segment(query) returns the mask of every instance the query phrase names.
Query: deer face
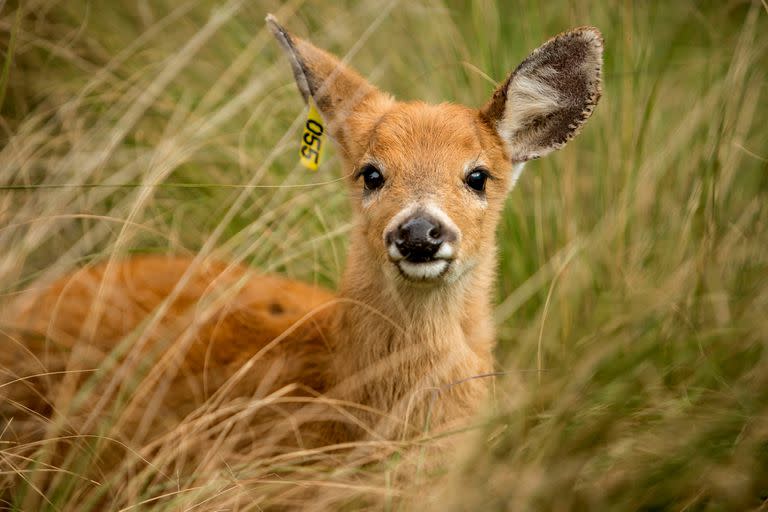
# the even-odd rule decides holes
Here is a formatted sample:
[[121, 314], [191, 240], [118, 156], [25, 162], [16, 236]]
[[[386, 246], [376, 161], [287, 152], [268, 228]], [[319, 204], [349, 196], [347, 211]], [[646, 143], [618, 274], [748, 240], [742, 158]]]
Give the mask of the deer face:
[[511, 164], [506, 157], [500, 140], [474, 110], [456, 105], [428, 105], [420, 103], [393, 103], [380, 118], [366, 138], [365, 151], [354, 159], [352, 178], [353, 201], [358, 205], [363, 232], [372, 253], [384, 255], [383, 266], [409, 282], [432, 283], [455, 280], [483, 261], [483, 255], [492, 252], [495, 228], [509, 185]]
[[524, 162], [558, 149], [573, 137], [592, 112], [600, 96], [600, 71], [602, 60], [602, 43], [598, 30], [586, 27], [557, 36], [533, 52], [497, 89], [488, 103], [480, 110], [452, 104], [401, 103], [375, 88], [335, 57], [290, 34], [268, 16], [268, 24], [289, 55], [298, 86], [307, 101], [311, 98], [317, 105], [341, 151], [355, 209], [359, 217], [359, 234], [364, 240], [370, 262], [394, 278], [409, 284], [433, 285], [457, 281], [479, 265], [494, 265], [495, 231], [507, 192], [513, 187]]

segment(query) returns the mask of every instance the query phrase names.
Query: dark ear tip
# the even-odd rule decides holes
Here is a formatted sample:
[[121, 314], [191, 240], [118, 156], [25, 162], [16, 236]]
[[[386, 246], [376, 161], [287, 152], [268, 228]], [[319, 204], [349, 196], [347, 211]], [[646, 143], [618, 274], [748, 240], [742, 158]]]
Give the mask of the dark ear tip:
[[265, 18], [265, 21], [270, 29], [274, 33], [279, 32], [284, 30], [277, 20], [277, 18], [269, 12]]
[[265, 21], [269, 27], [273, 32], [280, 31], [284, 31], [283, 27], [279, 23], [276, 17], [269, 12], [265, 18]]
[[595, 73], [593, 85], [596, 89], [597, 99], [600, 94], [600, 83], [602, 80], [602, 68], [604, 48], [604, 40], [601, 31], [595, 27], [587, 25], [575, 28], [557, 35], [548, 42], [544, 46], [551, 44], [565, 47], [572, 46], [576, 52], [576, 47], [580, 47], [587, 54], [582, 54], [585, 61], [594, 63], [596, 75]]
[[580, 33], [588, 37], [592, 41], [596, 42], [601, 48], [604, 43], [604, 39], [602, 34], [600, 30], [596, 27], [589, 25], [578, 27], [572, 30], [573, 32]]
[[275, 16], [270, 13], [268, 13], [265, 19], [268, 27], [277, 40], [284, 46], [289, 47], [291, 46], [291, 36], [289, 32], [280, 24]]
[[600, 30], [593, 26], [582, 26], [562, 33], [555, 37], [554, 40], [571, 39], [576, 39], [588, 45], [588, 46], [602, 57], [604, 46], [604, 39]]

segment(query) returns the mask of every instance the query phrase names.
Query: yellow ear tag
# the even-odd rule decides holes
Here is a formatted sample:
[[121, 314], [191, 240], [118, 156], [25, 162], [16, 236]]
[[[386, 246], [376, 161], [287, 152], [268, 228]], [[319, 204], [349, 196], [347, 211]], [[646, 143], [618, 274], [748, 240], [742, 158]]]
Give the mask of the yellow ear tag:
[[310, 98], [308, 116], [304, 128], [301, 140], [300, 153], [300, 162], [306, 168], [313, 171], [317, 171], [318, 167], [322, 160], [326, 144], [323, 120], [313, 101]]

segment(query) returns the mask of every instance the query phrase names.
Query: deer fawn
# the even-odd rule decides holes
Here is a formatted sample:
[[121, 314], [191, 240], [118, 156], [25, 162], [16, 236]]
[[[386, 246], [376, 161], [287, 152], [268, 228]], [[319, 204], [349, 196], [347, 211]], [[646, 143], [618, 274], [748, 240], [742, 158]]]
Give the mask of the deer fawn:
[[[143, 372], [117, 422], [134, 441], [156, 435], [204, 405], [221, 404], [224, 395], [252, 399], [277, 395], [277, 399], [249, 418], [255, 430], [281, 406], [283, 414], [301, 414], [313, 401], [330, 403], [323, 414], [306, 414], [300, 436], [320, 444], [369, 437], [390, 439], [464, 422], [485, 401], [489, 383], [483, 376], [493, 371], [494, 328], [491, 303], [496, 264], [496, 229], [505, 199], [526, 162], [563, 147], [589, 118], [600, 96], [602, 38], [596, 28], [584, 27], [556, 36], [530, 54], [479, 110], [449, 103], [400, 102], [372, 85], [332, 55], [287, 32], [269, 15], [267, 24], [287, 54], [301, 95], [315, 104], [339, 150], [356, 220], [339, 294], [278, 277], [253, 275], [247, 268], [194, 258], [143, 256], [95, 265], [58, 280], [43, 292], [30, 292], [5, 308], [6, 339], [2, 353], [5, 405], [0, 406], [5, 421], [18, 417], [10, 429], [23, 438], [23, 428], [39, 431], [45, 427], [38, 414], [19, 419], [30, 408], [49, 416], [67, 409], [61, 396], [72, 396], [84, 377], [73, 370], [95, 368], [113, 353], [113, 371], [95, 382], [102, 387], [80, 411], [83, 429], [109, 410], [108, 405], [133, 372]], [[142, 367], [140, 356], [155, 357], [154, 367]], [[44, 372], [63, 372], [65, 377], [31, 377]]]

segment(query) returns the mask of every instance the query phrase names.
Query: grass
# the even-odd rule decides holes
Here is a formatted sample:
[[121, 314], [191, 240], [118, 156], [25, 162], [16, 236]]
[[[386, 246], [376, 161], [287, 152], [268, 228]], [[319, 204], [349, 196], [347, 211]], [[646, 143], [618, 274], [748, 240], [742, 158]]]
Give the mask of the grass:
[[[509, 199], [501, 228], [497, 307], [499, 377], [494, 398], [458, 457], [441, 471], [403, 480], [411, 453], [335, 471], [311, 463], [285, 472], [293, 460], [250, 460], [233, 465], [212, 459], [190, 480], [174, 475], [174, 450], [161, 450], [137, 469], [119, 465], [91, 481], [85, 476], [99, 437], [67, 440], [63, 464], [51, 465], [44, 445], [22, 449], [0, 435], [0, 487], [12, 510], [96, 510], [105, 502], [115, 510], [257, 510], [280, 504], [309, 508], [577, 510], [766, 510], [768, 497], [768, 131], [768, 11], [761, 1], [695, 2], [479, 1], [373, 2], [145, 2], [129, 3], [30, 1], [0, 3], [0, 98], [0, 293], [9, 296], [89, 262], [130, 253], [203, 253], [333, 287], [340, 277], [351, 219], [335, 155], [315, 175], [297, 167], [296, 151], [303, 106], [286, 63], [262, 22], [267, 11], [320, 46], [344, 55], [371, 80], [401, 98], [482, 104], [498, 81], [532, 49], [552, 35], [575, 25], [592, 24], [604, 31], [606, 50], [604, 97], [581, 136], [556, 155], [531, 163]], [[36, 486], [45, 471], [56, 476], [46, 489]]]

